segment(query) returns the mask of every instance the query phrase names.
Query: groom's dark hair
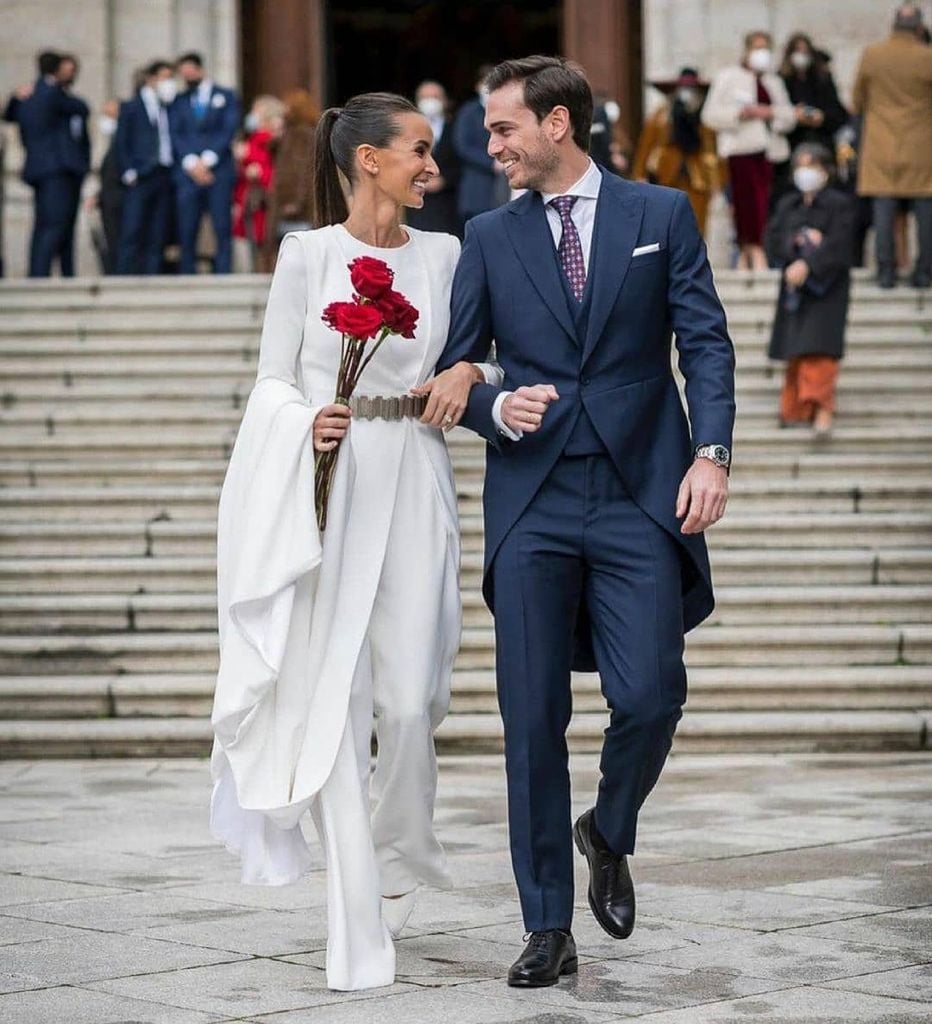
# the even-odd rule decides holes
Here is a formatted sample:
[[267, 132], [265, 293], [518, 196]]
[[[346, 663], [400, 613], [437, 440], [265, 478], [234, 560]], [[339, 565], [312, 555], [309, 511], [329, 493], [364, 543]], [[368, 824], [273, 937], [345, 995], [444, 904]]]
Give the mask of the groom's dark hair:
[[569, 113], [574, 141], [581, 150], [588, 153], [593, 112], [593, 100], [591, 88], [580, 65], [564, 58], [535, 55], [519, 59], [507, 60], [498, 64], [486, 78], [485, 83], [490, 93], [513, 81], [522, 82], [524, 91], [524, 103], [535, 115], [539, 123], [557, 106], [565, 106]]

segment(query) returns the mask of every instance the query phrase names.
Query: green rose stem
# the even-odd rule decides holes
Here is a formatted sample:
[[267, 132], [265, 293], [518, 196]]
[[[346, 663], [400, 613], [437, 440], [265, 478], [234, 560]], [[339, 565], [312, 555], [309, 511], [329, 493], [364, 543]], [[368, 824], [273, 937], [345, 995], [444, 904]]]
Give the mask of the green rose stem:
[[[338, 374], [336, 394], [333, 404], [349, 406], [349, 401], [363, 372], [391, 331], [388, 327], [383, 327], [379, 334], [371, 351], [365, 358], [366, 340], [345, 335], [341, 335], [341, 361]], [[339, 444], [327, 452], [315, 451], [315, 506], [318, 529], [321, 535], [326, 528], [328, 507], [333, 476], [339, 449]]]

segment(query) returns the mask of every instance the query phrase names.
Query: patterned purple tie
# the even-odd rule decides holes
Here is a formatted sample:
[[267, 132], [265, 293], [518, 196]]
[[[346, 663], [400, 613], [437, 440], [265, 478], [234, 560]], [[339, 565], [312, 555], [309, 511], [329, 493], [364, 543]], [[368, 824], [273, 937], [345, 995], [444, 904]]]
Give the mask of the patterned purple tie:
[[562, 234], [557, 251], [562, 268], [577, 301], [581, 301], [586, 288], [586, 270], [580, 238], [571, 216], [572, 209], [579, 197], [566, 195], [554, 198], [550, 203], [558, 212], [562, 225]]

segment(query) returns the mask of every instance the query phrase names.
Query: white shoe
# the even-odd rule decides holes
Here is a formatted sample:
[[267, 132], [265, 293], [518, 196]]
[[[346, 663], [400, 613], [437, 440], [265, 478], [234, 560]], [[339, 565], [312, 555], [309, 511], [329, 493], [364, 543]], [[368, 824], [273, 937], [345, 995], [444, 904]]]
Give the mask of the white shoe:
[[413, 890], [394, 898], [382, 897], [381, 902], [382, 919], [388, 928], [393, 938], [399, 938], [415, 906], [417, 898], [417, 891]]

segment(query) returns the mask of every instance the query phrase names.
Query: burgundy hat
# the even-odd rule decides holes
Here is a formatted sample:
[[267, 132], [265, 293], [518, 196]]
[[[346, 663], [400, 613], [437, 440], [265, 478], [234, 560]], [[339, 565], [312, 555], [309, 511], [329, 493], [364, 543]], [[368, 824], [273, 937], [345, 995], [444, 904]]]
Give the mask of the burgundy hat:
[[700, 78], [697, 70], [690, 67], [683, 67], [677, 78], [653, 81], [649, 83], [655, 88], [664, 93], [669, 94], [680, 88], [686, 87], [706, 90], [710, 89], [710, 83]]

